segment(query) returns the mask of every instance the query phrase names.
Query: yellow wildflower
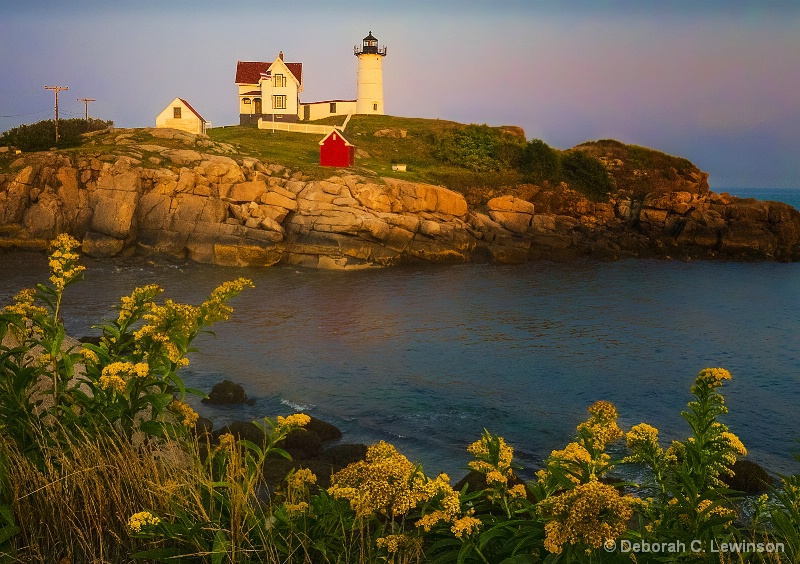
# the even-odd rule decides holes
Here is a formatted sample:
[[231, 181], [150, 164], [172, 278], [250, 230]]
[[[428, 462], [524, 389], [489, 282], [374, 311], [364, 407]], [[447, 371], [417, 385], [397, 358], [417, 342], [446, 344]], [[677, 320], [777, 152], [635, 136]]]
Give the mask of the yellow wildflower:
[[627, 522], [632, 515], [633, 498], [629, 496], [622, 497], [615, 488], [597, 481], [591, 481], [584, 484], [579, 484], [573, 489], [546, 499], [539, 503], [539, 510], [547, 520], [545, 527], [545, 548], [552, 553], [561, 553], [565, 545], [587, 545], [593, 548], [599, 548], [609, 541], [613, 541], [627, 530]]
[[600, 400], [588, 408], [591, 417], [587, 421], [578, 425], [577, 430], [588, 435], [591, 444], [586, 446], [591, 446], [596, 450], [603, 450], [606, 445], [622, 437], [623, 433], [617, 423], [618, 414], [616, 409], [611, 403]]
[[231, 452], [234, 450], [236, 444], [236, 440], [234, 436], [230, 433], [225, 433], [219, 437], [219, 448]]
[[291, 514], [303, 513], [309, 509], [309, 505], [306, 501], [302, 501], [298, 503], [284, 503], [284, 507], [287, 512]]
[[301, 468], [290, 474], [287, 478], [287, 483], [290, 489], [301, 489], [307, 484], [316, 484], [317, 478], [308, 468]]
[[723, 368], [704, 368], [698, 375], [695, 381], [695, 385], [699, 387], [709, 388], [713, 388], [721, 386], [724, 380], [730, 380], [732, 377], [729, 371]]
[[233, 310], [230, 306], [226, 305], [226, 301], [236, 296], [245, 288], [253, 288], [254, 286], [251, 280], [244, 278], [239, 278], [235, 280], [225, 282], [215, 289], [210, 296], [199, 308], [199, 314], [204, 323], [209, 324], [219, 321], [223, 321], [228, 319]]
[[121, 394], [125, 392], [127, 385], [126, 381], [116, 374], [102, 374], [99, 380], [99, 384], [102, 389], [107, 390], [114, 391]]
[[191, 428], [197, 423], [199, 416], [189, 405], [179, 400], [175, 399], [170, 404], [170, 408], [182, 417], [182, 422], [184, 426]]
[[117, 324], [121, 326], [132, 320], [134, 317], [138, 317], [144, 311], [150, 309], [154, 306], [153, 299], [164, 290], [157, 285], [152, 284], [141, 287], [136, 287], [130, 295], [121, 298], [120, 311], [117, 320]]
[[381, 537], [376, 540], [376, 546], [379, 548], [386, 548], [387, 552], [393, 554], [403, 550], [410, 553], [415, 556], [421, 551], [421, 546], [422, 540], [418, 538], [413, 538], [405, 534], [394, 534]]
[[147, 511], [142, 511], [131, 516], [128, 522], [128, 526], [131, 531], [135, 533], [140, 533], [143, 526], [154, 526], [160, 524], [160, 519]]
[[735, 452], [741, 456], [746, 456], [747, 452], [746, 448], [738, 437], [734, 434], [726, 431], [721, 433], [721, 437], [726, 441]]
[[276, 420], [276, 424], [279, 429], [285, 429], [299, 427], [303, 427], [310, 422], [310, 416], [301, 413], [297, 413], [285, 417], [281, 416], [277, 416]]
[[71, 251], [80, 246], [80, 243], [72, 237], [66, 234], [59, 234], [52, 244], [54, 249], [49, 258], [49, 265], [51, 273], [50, 280], [57, 291], [62, 291], [67, 285], [78, 277], [86, 268], [76, 264], [80, 255]]
[[508, 490], [509, 496], [513, 498], [527, 498], [527, 490], [524, 484], [517, 484]]
[[455, 520], [452, 525], [451, 530], [457, 538], [461, 539], [467, 536], [469, 536], [477, 532], [482, 523], [479, 519], [472, 516], [473, 511], [471, 510], [470, 514]]
[[84, 363], [90, 363], [97, 364], [99, 361], [97, 354], [93, 351], [89, 349], [85, 348], [81, 348], [80, 353], [84, 358]]
[[[735, 517], [736, 513], [732, 510], [719, 505], [716, 506], [707, 513], [706, 519], [713, 516], [726, 517]], [[697, 513], [702, 514], [712, 504], [711, 500], [706, 499], [699, 501], [697, 508]]]
[[389, 444], [382, 441], [369, 447], [365, 459], [351, 464], [331, 477], [331, 486], [327, 492], [337, 498], [349, 500], [352, 508], [359, 517], [372, 515], [377, 513], [393, 517], [405, 514], [425, 501], [429, 501], [442, 492], [449, 504], [448, 496], [453, 492], [458, 505], [457, 492], [454, 492], [445, 479], [430, 480], [422, 474], [421, 470]]

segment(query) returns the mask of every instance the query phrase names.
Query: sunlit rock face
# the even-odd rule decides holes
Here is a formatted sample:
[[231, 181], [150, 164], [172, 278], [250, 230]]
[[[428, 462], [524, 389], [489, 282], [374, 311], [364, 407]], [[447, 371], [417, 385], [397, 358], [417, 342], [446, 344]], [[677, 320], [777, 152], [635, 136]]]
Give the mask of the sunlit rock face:
[[[327, 269], [355, 269], [412, 263], [521, 262], [538, 259], [657, 257], [750, 260], [800, 260], [800, 212], [785, 204], [741, 199], [708, 191], [707, 176], [685, 160], [606, 141], [576, 147], [602, 159], [618, 187], [604, 202], [591, 201], [569, 187], [520, 185], [470, 206], [463, 195], [444, 187], [398, 179], [346, 174], [315, 181], [281, 165], [239, 156], [231, 146], [186, 134], [170, 139], [171, 147], [159, 145], [163, 136], [145, 145], [131, 144], [127, 133], [117, 135], [126, 154], [106, 153], [72, 155], [48, 152], [25, 155], [13, 163], [10, 172], [0, 175], [0, 247], [44, 248], [57, 233], [68, 232], [82, 240], [84, 253], [100, 258], [136, 254], [230, 266], [268, 266], [280, 263]], [[188, 148], [175, 148], [176, 138]]]

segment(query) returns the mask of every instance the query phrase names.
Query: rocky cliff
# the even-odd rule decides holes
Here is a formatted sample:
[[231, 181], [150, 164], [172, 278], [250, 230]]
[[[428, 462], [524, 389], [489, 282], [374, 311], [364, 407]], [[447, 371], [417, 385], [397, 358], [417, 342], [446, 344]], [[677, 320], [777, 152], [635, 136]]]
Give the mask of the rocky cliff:
[[326, 180], [315, 180], [277, 164], [239, 155], [233, 147], [172, 130], [151, 129], [146, 143], [137, 142], [132, 131], [113, 131], [115, 149], [108, 151], [49, 152], [20, 155], [0, 178], [0, 247], [42, 248], [59, 232], [69, 232], [81, 240], [86, 254], [103, 257], [139, 254], [222, 265], [265, 266], [281, 263], [336, 269], [394, 265], [411, 262], [456, 263], [475, 261], [518, 263], [540, 258], [561, 259], [584, 256], [612, 259], [630, 257], [710, 258], [800, 261], [800, 213], [786, 204], [739, 199], [708, 191], [707, 175], [689, 164], [640, 166], [641, 153], [614, 141], [577, 147], [602, 159], [621, 188], [605, 203], [593, 203], [565, 186], [515, 186], [484, 198], [471, 198], [439, 186], [334, 169]]

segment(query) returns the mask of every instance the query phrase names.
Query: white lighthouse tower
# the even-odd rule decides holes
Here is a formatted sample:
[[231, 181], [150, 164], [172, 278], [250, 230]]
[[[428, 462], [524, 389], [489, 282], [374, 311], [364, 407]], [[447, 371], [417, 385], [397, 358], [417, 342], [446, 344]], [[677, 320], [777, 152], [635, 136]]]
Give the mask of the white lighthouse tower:
[[386, 46], [378, 48], [378, 41], [370, 31], [368, 36], [364, 38], [361, 46], [355, 46], [354, 53], [358, 58], [357, 88], [356, 114], [384, 115], [384, 107], [382, 77], [382, 61], [386, 54]]

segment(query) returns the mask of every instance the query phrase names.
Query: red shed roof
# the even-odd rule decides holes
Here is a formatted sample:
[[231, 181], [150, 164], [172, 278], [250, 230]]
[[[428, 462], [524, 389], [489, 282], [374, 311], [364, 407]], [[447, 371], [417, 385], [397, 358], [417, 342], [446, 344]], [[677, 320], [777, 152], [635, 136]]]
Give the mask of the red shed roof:
[[[236, 75], [235, 83], [240, 84], [259, 84], [261, 72], [266, 72], [273, 62], [252, 62], [238, 61]], [[302, 84], [302, 63], [284, 63], [291, 73], [293, 74], [300, 84]]]
[[206, 121], [189, 103], [185, 100], [181, 98], [178, 99], [192, 112], [202, 121], [204, 122]]
[[337, 135], [338, 139], [342, 140], [346, 146], [352, 146], [352, 144], [343, 136], [341, 131], [337, 128], [335, 128], [327, 134], [319, 143], [320, 146], [324, 145], [327, 139], [335, 134]]

